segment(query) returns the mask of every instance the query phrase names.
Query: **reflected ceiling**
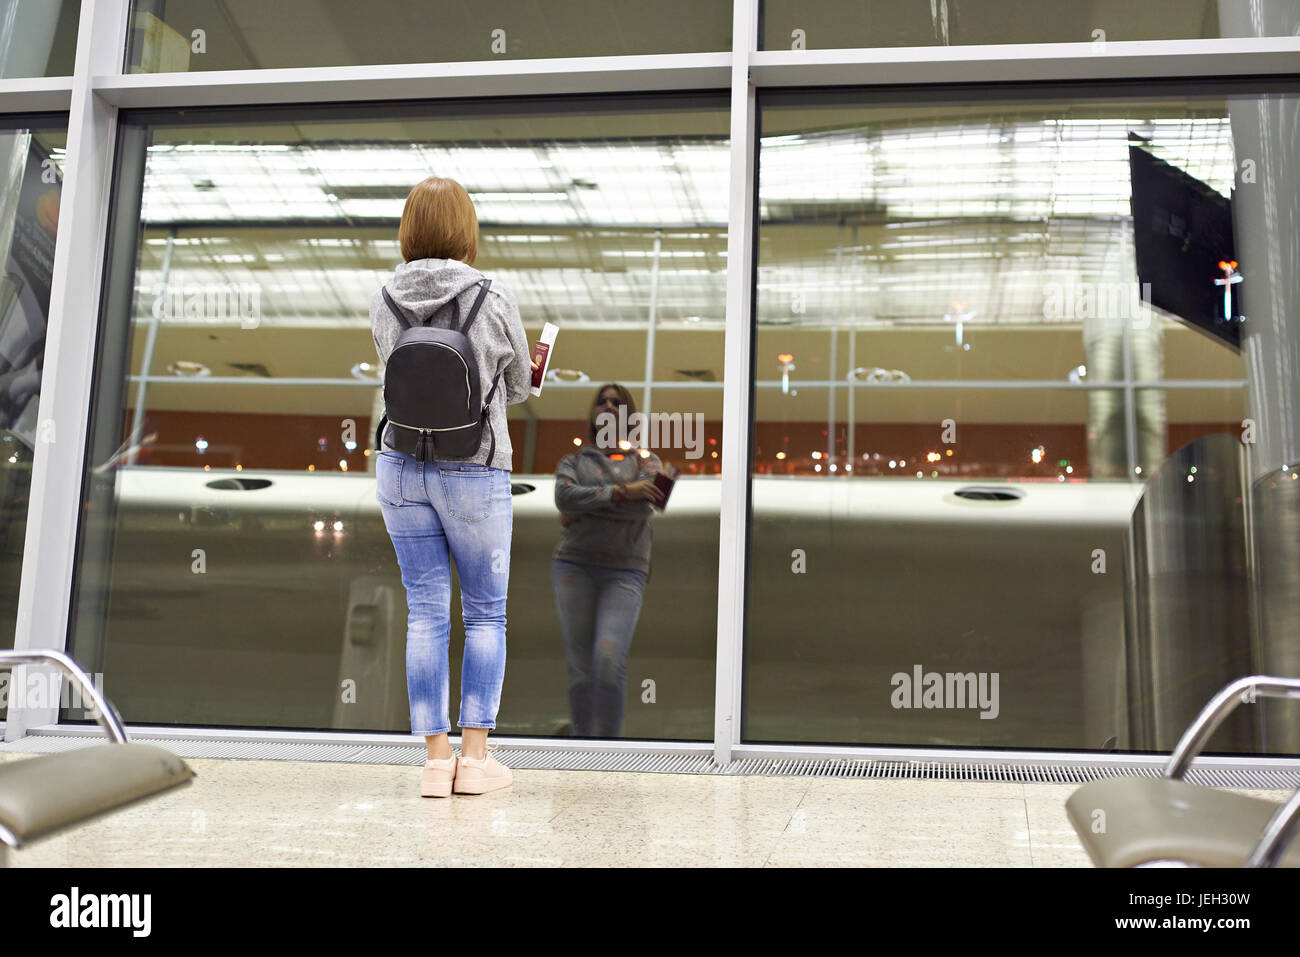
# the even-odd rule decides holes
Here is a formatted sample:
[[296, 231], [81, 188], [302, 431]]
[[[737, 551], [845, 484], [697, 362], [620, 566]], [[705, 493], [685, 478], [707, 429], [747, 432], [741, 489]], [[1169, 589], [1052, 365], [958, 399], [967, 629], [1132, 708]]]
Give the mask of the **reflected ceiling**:
[[[451, 138], [443, 142], [357, 141], [183, 143], [174, 130], [148, 154], [142, 217], [146, 230], [137, 282], [137, 316], [146, 316], [161, 279], [168, 232], [175, 232], [171, 282], [200, 286], [255, 284], [264, 324], [368, 328], [367, 303], [400, 259], [395, 234], [406, 191], [431, 171], [463, 181], [476, 201], [483, 233], [478, 265], [514, 289], [527, 322], [555, 321], [572, 325], [644, 327], [653, 297], [658, 325], [721, 329], [725, 311], [727, 143], [715, 135], [523, 140]], [[1227, 116], [1042, 116], [1035, 116], [958, 117], [920, 109], [913, 117], [827, 128], [809, 113], [815, 132], [769, 135], [762, 140], [759, 318], [764, 325], [942, 325], [960, 300], [971, 324], [1047, 324], [1043, 304], [1047, 283], [1132, 281], [1127, 148], [1133, 141], [1227, 194], [1235, 165]]]

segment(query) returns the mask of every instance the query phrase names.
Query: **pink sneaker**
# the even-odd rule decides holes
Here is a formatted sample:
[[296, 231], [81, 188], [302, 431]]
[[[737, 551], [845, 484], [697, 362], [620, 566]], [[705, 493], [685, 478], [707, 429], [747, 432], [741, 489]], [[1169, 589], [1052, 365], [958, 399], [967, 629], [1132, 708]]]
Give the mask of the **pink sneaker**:
[[489, 741], [486, 746], [487, 752], [481, 760], [461, 756], [455, 778], [454, 791], [458, 794], [481, 794], [512, 786], [512, 771], [495, 759], [491, 752], [497, 749], [496, 741]]
[[425, 765], [421, 781], [421, 797], [449, 797], [452, 792], [453, 783], [457, 777], [458, 759], [454, 753], [449, 759], [437, 760], [427, 759]]

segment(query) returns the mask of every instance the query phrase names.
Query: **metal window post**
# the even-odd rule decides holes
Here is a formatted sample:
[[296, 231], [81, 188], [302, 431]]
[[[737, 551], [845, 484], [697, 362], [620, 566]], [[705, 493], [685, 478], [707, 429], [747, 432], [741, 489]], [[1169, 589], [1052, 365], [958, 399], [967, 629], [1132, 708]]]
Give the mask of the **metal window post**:
[[[120, 72], [127, 27], [128, 0], [83, 0], [77, 41], [59, 226], [57, 233], [26, 532], [16, 620], [15, 650], [65, 649], [82, 488], [97, 327], [118, 108], [102, 100], [91, 87], [94, 75]], [[5, 729], [5, 741], [23, 738], [29, 728], [56, 723], [59, 711], [56, 702], [42, 707], [11, 707]], [[14, 686], [26, 680], [24, 665], [14, 670]]]
[[731, 87], [727, 285], [724, 354], [724, 381], [717, 640], [714, 730], [714, 757], [719, 764], [728, 763], [741, 739], [743, 646], [746, 580], [746, 550], [749, 507], [750, 413], [754, 270], [756, 119], [756, 92], [749, 75], [749, 57], [758, 48], [758, 0], [734, 0]]

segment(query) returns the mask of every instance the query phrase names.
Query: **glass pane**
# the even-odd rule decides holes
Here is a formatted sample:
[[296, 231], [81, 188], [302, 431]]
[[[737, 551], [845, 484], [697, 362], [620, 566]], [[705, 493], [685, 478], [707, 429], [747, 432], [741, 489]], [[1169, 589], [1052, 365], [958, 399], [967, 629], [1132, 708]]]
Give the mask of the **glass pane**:
[[[991, 96], [913, 93], [905, 106], [867, 92], [772, 93], [761, 97], [759, 278], [755, 338], [753, 514], [747, 620], [744, 736], [745, 740], [1165, 751], [1214, 692], [1243, 673], [1295, 673], [1300, 481], [1293, 484], [1300, 439], [1286, 410], [1296, 401], [1300, 340], [1289, 261], [1300, 227], [1290, 182], [1297, 159], [1291, 137], [1300, 97], [1274, 94], [1211, 96], [1204, 89], [1178, 97]], [[1278, 708], [1253, 708], [1228, 724], [1215, 745], [1225, 751], [1300, 752]]]
[[1141, 4], [1103, 0], [1087, 3], [1041, 0], [763, 0], [762, 48], [770, 50], [1066, 42], [1097, 44], [1100, 53], [1106, 41], [1123, 41], [1296, 35], [1300, 14], [1292, 0], [1261, 0], [1251, 3], [1224, 3], [1219, 0], [1147, 0]]
[[0, 648], [13, 648], [31, 482], [31, 469], [38, 432], [38, 413], [66, 141], [66, 119], [43, 122], [44, 117], [0, 120], [0, 167], [4, 177], [0, 189], [0, 250], [4, 251], [5, 265], [0, 282], [0, 539]]
[[731, 47], [732, 7], [730, 0], [665, 0], [654, 5], [563, 0], [516, 0], [431, 4], [417, 0], [376, 0], [365, 5], [362, 17], [354, 0], [278, 0], [274, 3], [222, 0], [134, 0], [126, 72], [173, 72], [543, 58], [728, 51]]
[[[122, 230], [114, 239], [94, 445], [93, 516], [81, 555], [74, 638], [79, 660], [102, 663], [107, 692], [130, 722], [410, 731], [405, 665], [408, 597], [376, 494], [374, 435], [383, 400], [368, 305], [402, 259], [396, 229], [410, 187], [432, 173], [463, 182], [476, 208], [481, 238], [474, 267], [517, 300], [527, 340], [537, 342], [547, 322], [560, 328], [542, 394], [507, 409], [514, 482], [506, 679], [497, 729], [510, 734], [709, 738], [716, 617], [717, 518], [725, 288], [727, 121], [725, 98], [671, 97], [387, 106], [378, 120], [371, 106], [128, 116], [119, 189]], [[636, 505], [562, 524], [555, 492], [559, 460], [594, 445], [586, 424], [598, 386], [626, 385], [639, 415], [663, 416], [668, 430], [610, 433], [633, 444], [610, 459], [613, 480], [588, 461], [576, 483], [612, 486], [650, 468], [632, 447], [643, 447], [682, 470], [681, 485], [662, 514]], [[586, 627], [586, 654], [604, 667], [599, 724], [566, 677]], [[590, 619], [596, 598], [648, 571], [639, 599], [600, 627], [601, 645], [594, 649]], [[581, 530], [586, 545], [566, 552], [600, 588], [558, 596], [553, 554]], [[463, 631], [457, 578], [451, 594], [451, 719], [456, 717]], [[602, 552], [601, 533], [630, 535]]]
[[[1087, 466], [1088, 399], [1083, 392], [1039, 394], [911, 390], [858, 428], [870, 461], [855, 459], [851, 474], [842, 458], [832, 476], [824, 452], [811, 469], [755, 475], [746, 651], [745, 740], [1004, 747], [1101, 747], [1104, 714], [1093, 714], [1081, 674], [1094, 666], [1085, 654], [1123, 620], [1122, 536], [1140, 488], [1130, 482], [1091, 480]], [[961, 684], [962, 707], [921, 708], [912, 697], [917, 667], [921, 674], [972, 674], [973, 684]], [[1103, 549], [1113, 565], [1104, 577], [1087, 573], [1092, 550]], [[964, 408], [945, 444], [940, 415], [960, 402]], [[911, 409], [926, 422], [907, 422]], [[874, 408], [874, 392], [862, 399]]]
[[0, 78], [23, 78], [71, 76], [74, 71], [77, 34], [81, 8], [81, 0], [6, 0], [0, 7]]

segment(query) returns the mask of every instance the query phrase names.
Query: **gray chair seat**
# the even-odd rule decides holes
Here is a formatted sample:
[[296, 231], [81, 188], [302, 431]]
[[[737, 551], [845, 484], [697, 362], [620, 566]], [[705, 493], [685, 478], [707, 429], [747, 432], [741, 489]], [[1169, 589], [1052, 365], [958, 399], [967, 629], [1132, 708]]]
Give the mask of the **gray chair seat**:
[[[1170, 778], [1149, 779], [1118, 778], [1093, 781], [1071, 795], [1066, 805], [1071, 822], [1094, 863], [1102, 867], [1132, 867], [1156, 861], [1174, 860], [1204, 867], [1243, 867], [1280, 806], [1272, 802]], [[1293, 842], [1278, 862], [1279, 867], [1300, 867], [1300, 842]]]
[[19, 846], [162, 791], [189, 782], [195, 774], [181, 758], [158, 746], [140, 743], [111, 743], [55, 754], [0, 763], [0, 826], [14, 835]]

